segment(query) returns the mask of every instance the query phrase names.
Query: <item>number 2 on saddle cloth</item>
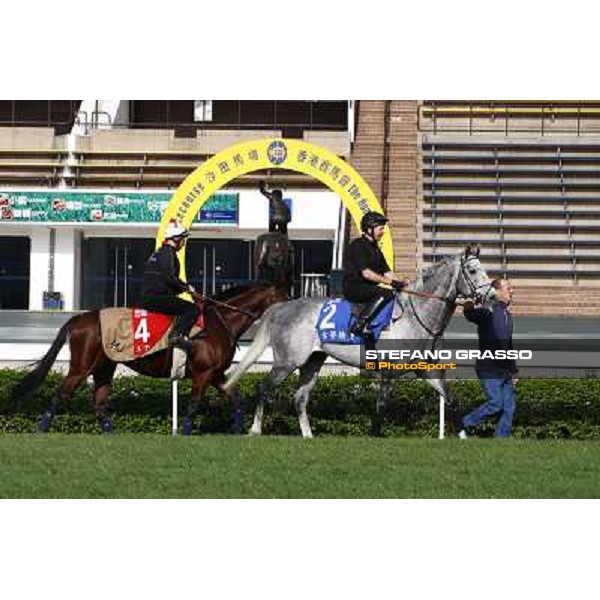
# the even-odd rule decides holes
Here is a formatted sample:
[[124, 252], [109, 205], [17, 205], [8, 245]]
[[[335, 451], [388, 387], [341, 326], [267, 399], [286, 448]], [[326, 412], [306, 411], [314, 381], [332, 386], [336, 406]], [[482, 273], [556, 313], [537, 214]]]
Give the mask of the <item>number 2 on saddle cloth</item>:
[[[356, 318], [353, 309], [354, 305], [345, 299], [337, 298], [325, 302], [321, 309], [316, 326], [321, 342], [354, 345], [361, 344], [364, 340], [363, 336], [357, 336], [349, 332], [350, 327]], [[381, 334], [382, 330], [388, 326], [391, 320], [394, 304], [391, 300], [382, 309], [370, 325], [373, 340], [377, 340]]]

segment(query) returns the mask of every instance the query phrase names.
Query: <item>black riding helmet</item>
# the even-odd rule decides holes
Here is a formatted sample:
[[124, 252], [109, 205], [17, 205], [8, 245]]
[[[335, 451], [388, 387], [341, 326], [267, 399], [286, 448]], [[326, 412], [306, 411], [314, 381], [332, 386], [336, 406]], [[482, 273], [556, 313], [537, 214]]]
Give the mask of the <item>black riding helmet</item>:
[[360, 225], [361, 231], [366, 234], [372, 228], [380, 225], [384, 225], [388, 223], [388, 219], [382, 214], [374, 211], [369, 211], [363, 215]]

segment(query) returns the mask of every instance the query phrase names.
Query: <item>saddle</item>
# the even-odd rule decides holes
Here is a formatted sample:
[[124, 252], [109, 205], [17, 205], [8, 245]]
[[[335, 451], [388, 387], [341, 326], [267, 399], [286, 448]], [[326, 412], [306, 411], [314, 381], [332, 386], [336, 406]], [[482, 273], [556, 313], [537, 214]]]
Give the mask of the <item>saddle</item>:
[[[317, 322], [316, 328], [321, 342], [351, 345], [357, 345], [363, 342], [363, 336], [358, 336], [350, 333], [350, 329], [365, 304], [354, 304], [345, 299], [337, 298], [326, 301], [322, 306]], [[395, 303], [390, 301], [383, 308], [371, 323], [370, 328], [373, 339], [377, 340], [385, 328], [389, 326], [394, 311]]]
[[[116, 362], [128, 362], [164, 350], [168, 347], [168, 336], [174, 325], [175, 316], [145, 310], [137, 308], [108, 308], [100, 310], [100, 322], [102, 343], [104, 351], [108, 358]], [[204, 317], [202, 313], [189, 334], [191, 339], [204, 328]]]

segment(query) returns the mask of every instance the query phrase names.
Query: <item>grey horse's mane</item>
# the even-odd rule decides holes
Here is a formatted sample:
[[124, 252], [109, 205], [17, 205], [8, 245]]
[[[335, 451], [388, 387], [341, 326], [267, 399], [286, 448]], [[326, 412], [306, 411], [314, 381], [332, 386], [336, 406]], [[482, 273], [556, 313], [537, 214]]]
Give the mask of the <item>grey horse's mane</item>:
[[442, 266], [449, 266], [450, 264], [455, 262], [456, 258], [457, 257], [447, 256], [436, 262], [430, 266], [420, 270], [415, 280], [416, 286], [425, 286], [428, 281], [435, 275]]

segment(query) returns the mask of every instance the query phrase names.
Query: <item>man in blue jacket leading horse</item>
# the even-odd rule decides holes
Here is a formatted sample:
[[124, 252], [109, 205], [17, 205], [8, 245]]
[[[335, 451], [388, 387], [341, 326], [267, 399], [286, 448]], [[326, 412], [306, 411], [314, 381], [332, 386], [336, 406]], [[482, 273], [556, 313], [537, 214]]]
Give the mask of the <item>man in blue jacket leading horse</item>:
[[[496, 437], [510, 437], [516, 404], [514, 378], [518, 372], [515, 359], [505, 359], [483, 358], [476, 361], [476, 371], [487, 401], [462, 419], [463, 428], [458, 436], [465, 439], [469, 431], [491, 416], [499, 414], [495, 433]], [[509, 309], [514, 292], [513, 284], [507, 279], [499, 278], [492, 281], [491, 286], [495, 289], [497, 301], [489, 306], [475, 307], [471, 299], [465, 302], [463, 308], [465, 318], [478, 326], [479, 348], [480, 352], [503, 350], [513, 350], [513, 319]]]

